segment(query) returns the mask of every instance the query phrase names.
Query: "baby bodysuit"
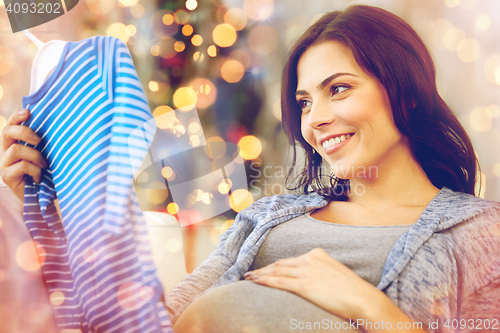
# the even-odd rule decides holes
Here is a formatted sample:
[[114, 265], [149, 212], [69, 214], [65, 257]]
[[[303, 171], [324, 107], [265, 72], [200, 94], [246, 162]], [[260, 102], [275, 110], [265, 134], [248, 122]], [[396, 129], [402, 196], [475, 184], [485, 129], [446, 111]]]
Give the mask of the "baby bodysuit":
[[[26, 177], [24, 209], [24, 219], [36, 244], [48, 293], [54, 310], [55, 323], [60, 329], [78, 328], [85, 332], [172, 332], [163, 301], [163, 290], [156, 273], [149, 247], [147, 229], [133, 186], [133, 171], [142, 161], [147, 151], [143, 138], [135, 137], [130, 133], [137, 128], [147, 128], [146, 123], [152, 116], [129, 52], [125, 44], [119, 38], [98, 36], [75, 42], [68, 42], [57, 66], [37, 92], [23, 99], [23, 106], [32, 112], [26, 124], [43, 139], [36, 147], [48, 161], [49, 167], [42, 170], [41, 184], [35, 184], [30, 176]], [[60, 206], [62, 222], [59, 218], [54, 202], [57, 197]]]

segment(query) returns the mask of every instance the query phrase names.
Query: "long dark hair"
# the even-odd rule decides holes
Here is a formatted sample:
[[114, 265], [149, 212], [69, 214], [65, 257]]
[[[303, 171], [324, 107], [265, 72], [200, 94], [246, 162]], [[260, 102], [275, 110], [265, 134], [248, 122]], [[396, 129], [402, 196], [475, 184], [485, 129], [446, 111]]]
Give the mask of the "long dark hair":
[[295, 180], [299, 180], [288, 189], [300, 190], [303, 194], [315, 191], [333, 200], [346, 200], [350, 181], [340, 179], [331, 186], [323, 186], [321, 167], [322, 158], [304, 139], [301, 133], [301, 110], [295, 98], [297, 86], [297, 64], [302, 54], [311, 46], [331, 40], [340, 41], [350, 48], [358, 65], [367, 73], [377, 78], [386, 89], [390, 102], [395, 123], [399, 131], [409, 139], [412, 153], [434, 186], [441, 189], [444, 185], [453, 190], [475, 195], [476, 170], [479, 166], [470, 140], [466, 132], [452, 111], [438, 94], [435, 79], [435, 68], [429, 51], [415, 31], [404, 20], [381, 8], [362, 5], [349, 6], [345, 11], [336, 11], [325, 14], [310, 27], [298, 40], [293, 47], [283, 70], [281, 96], [282, 117], [283, 127], [293, 147], [293, 165], [285, 181], [290, 185], [297, 160], [296, 142], [305, 150], [305, 167]]

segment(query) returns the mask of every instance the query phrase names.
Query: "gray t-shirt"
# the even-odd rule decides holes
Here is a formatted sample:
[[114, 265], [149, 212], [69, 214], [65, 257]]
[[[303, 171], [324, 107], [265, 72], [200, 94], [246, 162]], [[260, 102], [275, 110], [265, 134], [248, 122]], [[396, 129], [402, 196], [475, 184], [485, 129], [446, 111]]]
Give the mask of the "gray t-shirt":
[[381, 278], [384, 264], [390, 251], [398, 239], [409, 229], [411, 225], [381, 226], [363, 226], [339, 224], [321, 221], [312, 217], [308, 213], [281, 224], [272, 229], [262, 245], [250, 269], [254, 270], [268, 265], [280, 259], [300, 256], [315, 248], [322, 248], [335, 259], [348, 267], [365, 280], [376, 286]]
[[[336, 331], [341, 332], [360, 332], [349, 328], [345, 320], [292, 293], [256, 284], [250, 281], [237, 281], [211, 290], [195, 300], [180, 316], [175, 328], [182, 332], [184, 324], [188, 327], [199, 326], [205, 333], [218, 332], [296, 332], [303, 328], [310, 332]], [[267, 236], [250, 268], [252, 270], [266, 266], [280, 259], [300, 256], [317, 247], [322, 248], [334, 258], [348, 267], [365, 280], [375, 285], [380, 281], [385, 261], [391, 249], [398, 240], [412, 225], [388, 226], [358, 226], [337, 224], [314, 219], [308, 213], [274, 227]]]

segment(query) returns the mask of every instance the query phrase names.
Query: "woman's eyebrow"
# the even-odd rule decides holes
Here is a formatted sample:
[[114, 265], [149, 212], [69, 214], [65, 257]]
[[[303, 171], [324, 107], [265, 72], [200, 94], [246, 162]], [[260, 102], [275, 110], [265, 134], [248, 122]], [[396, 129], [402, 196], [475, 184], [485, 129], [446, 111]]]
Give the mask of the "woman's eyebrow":
[[[343, 72], [339, 72], [341, 73], [338, 73], [331, 75], [325, 79], [317, 86], [319, 90], [322, 90], [326, 86], [333, 80], [339, 77], [344, 76], [349, 76], [358, 77], [358, 76], [351, 73]], [[307, 91], [303, 90], [297, 90], [295, 94], [296, 96], [299, 95], [306, 95], [308, 94]]]
[[337, 73], [330, 76], [325, 79], [318, 85], [318, 89], [321, 90], [326, 86], [333, 80], [341, 76], [352, 76], [356, 77], [358, 76], [351, 73], [343, 72], [339, 73]]

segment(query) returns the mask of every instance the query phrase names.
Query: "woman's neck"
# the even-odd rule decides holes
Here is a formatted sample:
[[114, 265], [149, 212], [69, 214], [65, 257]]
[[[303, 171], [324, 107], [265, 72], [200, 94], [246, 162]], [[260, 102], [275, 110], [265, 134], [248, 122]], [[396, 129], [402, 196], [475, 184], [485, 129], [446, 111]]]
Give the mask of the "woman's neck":
[[350, 180], [351, 188], [348, 202], [354, 203], [362, 207], [372, 210], [384, 210], [399, 207], [425, 207], [436, 195], [440, 191], [429, 180], [424, 171], [411, 155], [382, 163], [378, 164], [373, 170], [377, 171], [362, 177], [354, 178]]

